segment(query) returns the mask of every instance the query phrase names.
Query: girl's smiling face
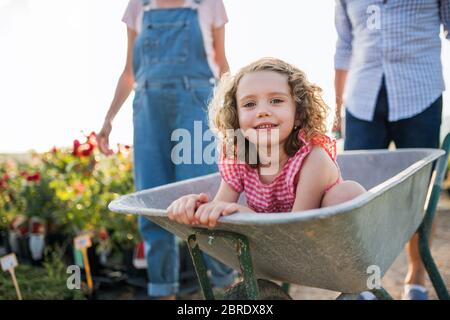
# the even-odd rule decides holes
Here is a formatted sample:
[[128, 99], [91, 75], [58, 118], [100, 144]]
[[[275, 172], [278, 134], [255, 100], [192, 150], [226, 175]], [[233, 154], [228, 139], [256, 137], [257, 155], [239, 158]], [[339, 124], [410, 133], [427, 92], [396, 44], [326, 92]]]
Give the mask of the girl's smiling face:
[[268, 141], [271, 146], [277, 145], [282, 146], [292, 131], [294, 126], [296, 105], [291, 93], [291, 89], [288, 83], [287, 76], [273, 71], [256, 71], [244, 75], [240, 80], [236, 93], [237, 108], [240, 128], [249, 141], [256, 145], [260, 146], [259, 141]]

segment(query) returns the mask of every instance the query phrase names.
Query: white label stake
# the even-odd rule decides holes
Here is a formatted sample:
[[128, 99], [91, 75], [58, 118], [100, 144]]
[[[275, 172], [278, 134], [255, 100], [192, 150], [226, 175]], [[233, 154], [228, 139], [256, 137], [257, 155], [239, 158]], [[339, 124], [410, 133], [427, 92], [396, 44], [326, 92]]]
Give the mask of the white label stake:
[[23, 300], [22, 297], [18, 283], [15, 274], [15, 267], [19, 266], [18, 265], [18, 262], [15, 254], [13, 253], [5, 256], [0, 259], [1, 266], [3, 271], [8, 271], [11, 275], [16, 292], [18, 299], [19, 300]]
[[81, 251], [82, 252], [83, 260], [84, 268], [85, 266], [86, 275], [88, 286], [91, 292], [93, 289], [93, 283], [91, 275], [90, 267], [87, 252], [87, 248], [91, 247], [92, 245], [91, 240], [89, 235], [82, 235], [80, 236], [79, 236], [74, 239], [75, 247], [77, 249]]

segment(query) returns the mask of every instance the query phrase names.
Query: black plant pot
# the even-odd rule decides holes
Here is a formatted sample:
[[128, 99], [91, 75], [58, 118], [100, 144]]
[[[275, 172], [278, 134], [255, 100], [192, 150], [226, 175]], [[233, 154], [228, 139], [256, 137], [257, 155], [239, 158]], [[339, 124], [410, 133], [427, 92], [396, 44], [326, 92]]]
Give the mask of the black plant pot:
[[47, 246], [52, 247], [58, 247], [62, 248], [68, 241], [67, 236], [60, 232], [53, 232], [51, 233], [47, 233], [46, 236], [46, 242]]
[[126, 275], [128, 284], [137, 287], [146, 289], [148, 281], [147, 273], [147, 269], [138, 269], [134, 266], [133, 262], [134, 256], [134, 248], [126, 247], [122, 249], [123, 259], [123, 263], [124, 271]]
[[[27, 234], [23, 235], [21, 235], [16, 232], [9, 230], [8, 231], [8, 235], [7, 233], [8, 241], [7, 239], [9, 250], [10, 252], [14, 252], [16, 254], [18, 261], [22, 264], [29, 264], [32, 262], [31, 255], [28, 244], [28, 240], [29, 238]], [[10, 243], [12, 240], [14, 244]]]
[[6, 254], [10, 253], [9, 243], [8, 240], [8, 234], [6, 230], [0, 230], [0, 256], [6, 255]]
[[[187, 294], [195, 292], [199, 289], [199, 285], [198, 280], [192, 260], [189, 251], [185, 242], [179, 243], [180, 261], [179, 279], [180, 285], [179, 294]], [[147, 287], [148, 278], [146, 269], [136, 269], [133, 263], [134, 253], [134, 248], [122, 248], [124, 269], [128, 279], [127, 282], [131, 285], [138, 287], [145, 288]]]

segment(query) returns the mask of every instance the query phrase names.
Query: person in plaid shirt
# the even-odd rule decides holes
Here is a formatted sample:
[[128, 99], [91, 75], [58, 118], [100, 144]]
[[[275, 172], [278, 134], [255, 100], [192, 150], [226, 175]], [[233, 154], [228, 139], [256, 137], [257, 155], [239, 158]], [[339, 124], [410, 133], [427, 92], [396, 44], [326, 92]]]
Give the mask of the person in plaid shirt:
[[[219, 217], [239, 212], [277, 213], [306, 210], [334, 205], [352, 199], [367, 191], [355, 181], [343, 181], [336, 160], [336, 142], [326, 135], [326, 118], [328, 110], [320, 95], [322, 89], [308, 82], [304, 73], [286, 62], [272, 58], [263, 58], [240, 70], [235, 76], [223, 78], [209, 106], [210, 127], [222, 138], [222, 149], [219, 164], [219, 169], [222, 180], [218, 191], [212, 202], [206, 193], [186, 195], [174, 201], [167, 209], [169, 219], [185, 224], [202, 224], [211, 227], [216, 226]], [[247, 197], [247, 206], [236, 203], [242, 191]], [[240, 134], [244, 143], [237, 143]]]

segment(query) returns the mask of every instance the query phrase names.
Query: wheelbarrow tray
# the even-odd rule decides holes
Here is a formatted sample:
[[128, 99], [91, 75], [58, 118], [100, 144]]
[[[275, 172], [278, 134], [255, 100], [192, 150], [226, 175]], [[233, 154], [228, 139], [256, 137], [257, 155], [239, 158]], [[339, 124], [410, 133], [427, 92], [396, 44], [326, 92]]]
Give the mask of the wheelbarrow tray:
[[[230, 239], [215, 234], [216, 230], [238, 233], [248, 238], [254, 270], [256, 277], [349, 293], [354, 293], [366, 290], [369, 277], [378, 271], [381, 278], [400, 253], [406, 243], [416, 231], [423, 219], [428, 198], [431, 192], [430, 183], [434, 161], [445, 153], [440, 149], [402, 149], [393, 151], [381, 150], [343, 152], [337, 159], [344, 179], [357, 181], [366, 188], [367, 192], [350, 201], [335, 206], [298, 212], [278, 213], [237, 213], [220, 219], [218, 225], [207, 233], [198, 233], [197, 238], [200, 249], [233, 268], [239, 269], [239, 263], [234, 242]], [[165, 210], [172, 201], [185, 194], [205, 192], [212, 198], [218, 189], [221, 176], [217, 173], [153, 188], [123, 196], [110, 203], [109, 208], [115, 212], [142, 215], [184, 240], [200, 228], [179, 224], [168, 219]], [[238, 202], [246, 203], [243, 194]]]

